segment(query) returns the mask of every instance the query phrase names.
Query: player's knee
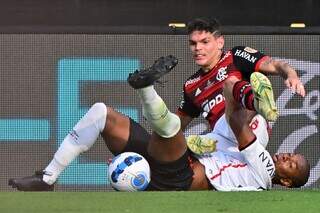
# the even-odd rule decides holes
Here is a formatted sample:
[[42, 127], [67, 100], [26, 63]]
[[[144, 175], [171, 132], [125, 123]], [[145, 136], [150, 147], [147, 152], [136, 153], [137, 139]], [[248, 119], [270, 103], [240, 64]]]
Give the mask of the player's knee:
[[100, 102], [93, 104], [87, 113], [88, 117], [88, 119], [95, 123], [95, 126], [100, 130], [98, 131], [102, 132], [106, 123], [107, 113], [107, 106], [103, 103]]
[[98, 114], [98, 115], [102, 115], [106, 114], [107, 110], [107, 106], [103, 103], [102, 102], [98, 102], [94, 104], [93, 104], [89, 110], [89, 111], [91, 110]]

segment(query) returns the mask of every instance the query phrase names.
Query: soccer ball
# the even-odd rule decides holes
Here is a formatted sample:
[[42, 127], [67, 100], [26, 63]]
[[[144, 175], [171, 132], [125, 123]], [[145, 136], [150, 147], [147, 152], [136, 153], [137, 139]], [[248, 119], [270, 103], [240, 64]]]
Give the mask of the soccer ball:
[[150, 168], [148, 163], [144, 157], [137, 153], [131, 152], [124, 152], [114, 157], [112, 161], [109, 165], [108, 172], [108, 177], [113, 188], [118, 191], [141, 191], [145, 190], [148, 185], [150, 181]]

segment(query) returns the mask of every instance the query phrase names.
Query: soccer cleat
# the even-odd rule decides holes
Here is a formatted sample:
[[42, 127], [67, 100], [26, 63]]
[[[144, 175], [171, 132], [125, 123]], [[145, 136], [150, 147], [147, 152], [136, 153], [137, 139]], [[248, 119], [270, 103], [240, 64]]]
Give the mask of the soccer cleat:
[[138, 89], [146, 87], [152, 85], [160, 78], [164, 75], [168, 73], [176, 66], [178, 62], [177, 58], [171, 55], [164, 57], [160, 57], [160, 58], [156, 60], [152, 66], [146, 69], [137, 70], [134, 72], [129, 74], [127, 80], [131, 87], [135, 88], [133, 89]]
[[276, 121], [276, 118], [277, 120], [279, 114], [275, 103], [272, 86], [269, 80], [266, 76], [261, 73], [257, 72], [255, 72], [251, 74], [250, 78], [250, 82], [254, 96], [254, 106], [257, 112], [263, 116], [266, 120], [271, 121]]
[[193, 153], [201, 155], [202, 154], [210, 153], [216, 151], [216, 146], [217, 140], [211, 139], [212, 138], [201, 137], [198, 135], [191, 135], [186, 138], [187, 145], [188, 147]]
[[12, 186], [12, 188], [17, 188], [17, 190], [22, 191], [53, 191], [54, 189], [54, 184], [50, 185], [43, 181], [43, 176], [45, 173], [45, 171], [36, 171], [34, 175], [20, 178], [12, 178], [8, 180], [9, 187], [10, 186]]

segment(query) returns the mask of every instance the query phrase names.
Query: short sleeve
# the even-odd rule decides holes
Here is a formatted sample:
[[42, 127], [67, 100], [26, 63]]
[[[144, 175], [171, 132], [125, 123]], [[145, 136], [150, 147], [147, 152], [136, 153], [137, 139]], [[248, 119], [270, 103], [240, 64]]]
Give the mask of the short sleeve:
[[243, 76], [247, 79], [249, 79], [251, 73], [257, 71], [257, 65], [261, 63], [267, 56], [265, 55], [261, 52], [252, 48], [248, 47], [241, 46], [237, 46], [231, 49], [233, 58], [233, 62], [236, 68], [240, 70]]
[[271, 179], [274, 177], [275, 173], [275, 166], [272, 158], [269, 152], [257, 141], [256, 141], [250, 145], [241, 151], [241, 152], [248, 163], [255, 173], [256, 174], [266, 182], [271, 182]]

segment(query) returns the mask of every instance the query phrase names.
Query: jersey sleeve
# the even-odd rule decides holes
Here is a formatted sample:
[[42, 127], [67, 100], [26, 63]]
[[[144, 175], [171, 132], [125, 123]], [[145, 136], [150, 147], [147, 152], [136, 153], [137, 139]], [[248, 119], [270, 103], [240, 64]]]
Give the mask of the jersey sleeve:
[[253, 49], [249, 47], [240, 46], [236, 46], [231, 50], [233, 58], [233, 62], [237, 69], [239, 69], [245, 79], [249, 79], [250, 78], [250, 74], [256, 71], [258, 71], [259, 64], [263, 61], [269, 57], [265, 55], [261, 52], [257, 50]]
[[243, 155], [247, 162], [253, 170], [255, 174], [255, 175], [259, 176], [261, 181], [262, 179], [263, 183], [265, 183], [266, 188], [270, 188], [267, 186], [271, 186], [271, 181], [275, 174], [275, 166], [271, 156], [267, 150], [257, 141], [256, 141], [241, 151]]
[[179, 113], [190, 116], [190, 117], [194, 118], [199, 116], [201, 112], [200, 113], [200, 109], [195, 106], [192, 101], [188, 96], [184, 90], [183, 93], [183, 99], [180, 103], [180, 105], [178, 109]]

